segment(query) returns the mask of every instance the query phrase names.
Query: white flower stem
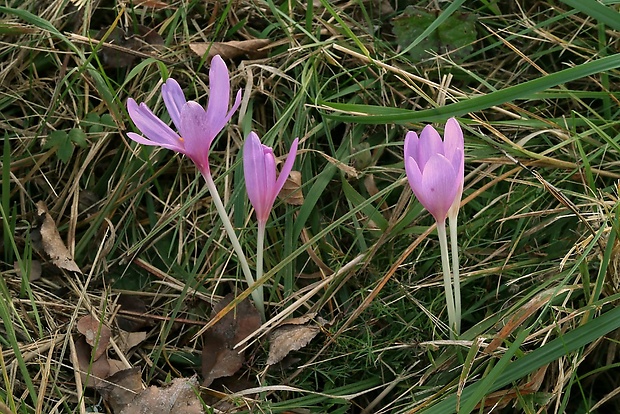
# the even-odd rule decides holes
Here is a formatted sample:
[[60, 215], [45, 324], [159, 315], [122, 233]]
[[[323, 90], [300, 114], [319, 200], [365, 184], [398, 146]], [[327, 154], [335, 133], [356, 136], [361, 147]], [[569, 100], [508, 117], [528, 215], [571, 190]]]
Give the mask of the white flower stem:
[[455, 304], [455, 311], [456, 333], [458, 335], [460, 334], [461, 322], [461, 296], [460, 287], [459, 264], [459, 256], [457, 238], [457, 214], [449, 216], [449, 225], [450, 239], [451, 243], [450, 248], [452, 259], [453, 280]]
[[[255, 282], [253, 278], [245, 255], [230, 221], [213, 180], [210, 174], [203, 174], [206, 181], [207, 186], [222, 222], [231, 242], [236, 253], [244, 275], [249, 287], [253, 286]], [[264, 303], [262, 295], [262, 290], [256, 289], [252, 290], [251, 294], [255, 305], [260, 314], [263, 321], [265, 321], [265, 314]]]
[[445, 293], [447, 305], [447, 310], [449, 323], [450, 337], [454, 338], [456, 331], [454, 298], [452, 288], [452, 284], [449, 259], [448, 244], [445, 224], [445, 220], [441, 222], [437, 222], [437, 230], [440, 244], [442, 261], [443, 277]]
[[[259, 280], [263, 275], [263, 263], [264, 243], [266, 222], [260, 221], [259, 219], [258, 224], [257, 245], [256, 268], [256, 279]], [[263, 285], [260, 285], [256, 290], [259, 294], [264, 301]], [[262, 306], [264, 310], [264, 303]]]

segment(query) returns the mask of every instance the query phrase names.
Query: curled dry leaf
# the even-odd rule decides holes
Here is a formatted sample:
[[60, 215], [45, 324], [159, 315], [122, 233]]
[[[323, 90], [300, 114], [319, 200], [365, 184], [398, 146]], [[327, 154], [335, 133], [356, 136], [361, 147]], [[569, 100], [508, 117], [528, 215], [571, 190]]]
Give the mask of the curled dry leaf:
[[63, 241], [53, 219], [49, 213], [46, 205], [42, 200], [37, 203], [37, 213], [41, 224], [37, 229], [33, 231], [31, 236], [34, 241], [38, 242], [45, 253], [50, 259], [54, 265], [61, 269], [81, 273], [81, 270], [73, 260], [69, 251]]
[[97, 358], [92, 358], [92, 348], [86, 341], [85, 336], [80, 336], [75, 342], [75, 346], [79, 368], [80, 375], [83, 383], [88, 387], [96, 387], [100, 386], [105, 378], [107, 378], [110, 372], [110, 366], [106, 355], [104, 354]]
[[[30, 267], [29, 272], [29, 280], [30, 282], [38, 280], [41, 278], [42, 270], [41, 262], [37, 260], [31, 260], [29, 264]], [[14, 269], [20, 277], [24, 276], [21, 271], [19, 264], [16, 260], [14, 263]]]
[[199, 56], [202, 56], [206, 53], [208, 53], [207, 58], [210, 59], [215, 55], [219, 55], [226, 60], [246, 55], [252, 59], [264, 57], [267, 55], [267, 51], [262, 49], [269, 45], [271, 41], [267, 39], [252, 39], [248, 40], [223, 42], [216, 42], [210, 43], [206, 42], [190, 43], [189, 45], [191, 50]]
[[298, 350], [306, 346], [320, 331], [320, 327], [325, 324], [323, 319], [319, 319], [320, 326], [313, 322], [311, 322], [314, 315], [309, 315], [299, 318], [293, 318], [283, 321], [283, 323], [271, 332], [269, 339], [270, 345], [268, 360], [266, 365], [272, 365], [278, 363], [283, 359], [292, 351]]
[[142, 391], [116, 414], [149, 414], [153, 413], [164, 414], [203, 414], [204, 411], [196, 390], [198, 383], [196, 376], [189, 378], [176, 378], [168, 386], [162, 387], [152, 386]]
[[146, 331], [128, 332], [120, 330], [118, 336], [118, 345], [121, 351], [124, 353], [128, 352], [130, 349], [138, 345], [146, 339], [147, 333]]
[[[130, 67], [137, 57], [150, 57], [152, 53], [161, 50], [164, 44], [163, 38], [155, 30], [142, 25], [137, 25], [138, 33], [134, 35], [128, 35], [121, 27], [114, 27], [102, 45], [99, 54], [100, 58], [106, 67], [113, 68], [117, 68]], [[93, 37], [98, 40], [103, 39], [105, 35], [110, 29], [109, 27], [104, 27]]]
[[109, 343], [111, 335], [111, 330], [105, 325], [99, 322], [96, 318], [91, 315], [86, 315], [79, 320], [77, 326], [77, 330], [84, 336], [85, 340], [93, 349], [93, 359], [97, 359], [102, 356], [105, 352]]
[[147, 326], [147, 322], [145, 318], [141, 316], [147, 312], [146, 305], [142, 299], [134, 295], [122, 294], [117, 298], [117, 303], [120, 307], [120, 310], [115, 319], [118, 326], [122, 330], [130, 332], [135, 332], [140, 330]]
[[304, 204], [304, 196], [301, 190], [302, 180], [301, 172], [297, 171], [291, 171], [288, 178], [287, 178], [283, 187], [278, 196], [287, 203], [291, 205], [295, 205], [299, 206]]
[[[227, 314], [211, 328], [204, 333], [203, 338], [204, 344], [202, 354], [202, 371], [204, 379], [203, 386], [208, 387], [214, 379], [232, 375], [240, 369], [245, 360], [244, 353], [232, 348], [237, 344], [250, 335], [261, 326], [260, 315], [249, 300], [245, 299], [237, 305], [235, 309]], [[231, 293], [226, 296], [215, 305], [212, 311], [212, 317], [216, 315], [236, 297]]]
[[108, 377], [104, 383], [101, 383], [98, 389], [104, 399], [111, 407], [114, 413], [119, 413], [125, 407], [132, 402], [143, 389], [141, 378], [141, 370], [137, 367], [121, 370]]

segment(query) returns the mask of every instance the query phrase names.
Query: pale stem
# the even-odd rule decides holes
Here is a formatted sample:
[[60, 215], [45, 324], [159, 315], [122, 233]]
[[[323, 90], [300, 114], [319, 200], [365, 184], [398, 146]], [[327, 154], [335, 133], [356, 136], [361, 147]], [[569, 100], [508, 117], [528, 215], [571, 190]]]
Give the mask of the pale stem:
[[[264, 242], [266, 222], [258, 220], [258, 225], [257, 246], [256, 267], [256, 279], [259, 280], [263, 275], [263, 264]], [[263, 286], [262, 284], [255, 290], [258, 292], [261, 299], [264, 300]], [[262, 306], [264, 310], [264, 303]]]
[[456, 330], [455, 318], [454, 295], [453, 297], [451, 276], [449, 259], [448, 244], [445, 225], [445, 220], [441, 222], [437, 222], [437, 231], [438, 233], [441, 251], [443, 274], [443, 279], [446, 299], [449, 324], [450, 337], [453, 338]]
[[457, 213], [452, 216], [449, 216], [449, 226], [451, 246], [450, 247], [452, 259], [453, 280], [455, 304], [456, 334], [459, 335], [461, 326], [461, 296], [460, 287], [459, 264], [459, 256], [457, 238]]
[[[250, 288], [254, 285], [255, 281], [252, 276], [248, 263], [238, 239], [230, 221], [213, 180], [210, 174], [203, 174], [206, 181], [207, 186], [222, 222], [231, 242], [236, 253], [244, 275]], [[251, 293], [255, 305], [260, 314], [263, 321], [265, 321], [265, 317], [264, 302], [261, 294], [258, 289], [254, 289]]]

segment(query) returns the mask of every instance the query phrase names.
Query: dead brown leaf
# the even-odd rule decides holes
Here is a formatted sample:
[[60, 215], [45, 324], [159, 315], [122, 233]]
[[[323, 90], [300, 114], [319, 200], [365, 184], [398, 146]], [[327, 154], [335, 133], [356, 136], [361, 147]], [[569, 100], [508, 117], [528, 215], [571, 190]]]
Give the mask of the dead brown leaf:
[[94, 358], [95, 360], [101, 357], [105, 352], [109, 343], [111, 335], [111, 330], [105, 325], [91, 315], [87, 315], [79, 319], [77, 326], [77, 330], [84, 335], [87, 344], [94, 348]]
[[107, 378], [105, 383], [102, 383], [98, 389], [104, 399], [111, 407], [114, 413], [121, 412], [122, 409], [132, 402], [137, 395], [143, 391], [140, 368], [134, 367], [135, 368], [126, 369], [119, 371]]
[[116, 317], [116, 322], [119, 328], [125, 331], [132, 332], [138, 331], [147, 326], [146, 318], [138, 316], [147, 313], [146, 304], [138, 296], [125, 294], [121, 294], [117, 299], [117, 303], [120, 307], [120, 310]]
[[[42, 268], [40, 260], [31, 260], [29, 264], [30, 265], [29, 274], [29, 282], [35, 281], [40, 279], [42, 274]], [[19, 266], [19, 262], [15, 261], [14, 264], [14, 269], [20, 277], [23, 277], [21, 270]]]
[[267, 365], [273, 365], [283, 360], [291, 351], [295, 351], [304, 347], [320, 332], [320, 328], [316, 323], [311, 322], [312, 316], [293, 318], [283, 321], [283, 323], [271, 332], [269, 339], [270, 345]]
[[130, 349], [140, 344], [146, 339], [147, 333], [144, 331], [133, 332], [119, 331], [118, 345], [121, 351], [124, 353], [128, 352]]
[[73, 260], [69, 251], [65, 245], [62, 239], [55, 223], [48, 211], [44, 200], [37, 202], [37, 212], [41, 224], [38, 229], [34, 230], [32, 236], [34, 240], [40, 241], [41, 247], [45, 253], [51, 260], [53, 264], [59, 268], [75, 272], [81, 273], [81, 270]]
[[264, 57], [267, 55], [267, 51], [262, 49], [269, 45], [271, 41], [267, 39], [248, 39], [250, 40], [222, 42], [212, 42], [214, 43], [204, 42], [190, 43], [189, 45], [191, 50], [199, 56], [203, 56], [208, 52], [207, 59], [211, 59], [214, 55], [219, 55], [226, 60], [236, 58], [240, 56], [246, 55], [252, 59]]
[[[233, 349], [235, 345], [258, 329], [261, 325], [260, 315], [249, 300], [245, 299], [237, 305], [235, 309], [227, 314], [219, 321], [203, 334], [202, 373], [204, 378], [203, 386], [208, 387], [214, 379], [232, 375], [240, 369], [245, 360], [244, 353]], [[234, 299], [235, 295], [230, 293], [214, 306], [211, 316], [215, 316]]]
[[291, 171], [289, 176], [286, 180], [278, 196], [287, 203], [291, 205], [295, 205], [299, 206], [304, 204], [304, 197], [302, 191], [301, 192], [302, 178], [300, 171]]
[[[105, 67], [113, 68], [119, 68], [130, 67], [136, 58], [141, 57], [150, 57], [152, 53], [161, 50], [164, 44], [163, 38], [155, 30], [142, 25], [137, 25], [138, 33], [129, 35], [121, 27], [114, 27], [106, 38], [100, 49], [99, 56]], [[97, 40], [103, 39], [111, 27], [104, 27], [93, 37]]]
[[557, 288], [551, 288], [540, 293], [535, 296], [526, 304], [517, 311], [513, 315], [505, 324], [504, 326], [492, 341], [484, 350], [485, 353], [489, 354], [499, 347], [503, 342], [512, 332], [523, 324], [525, 320], [546, 304], [555, 296], [568, 290], [568, 288], [558, 290]]
[[136, 6], [150, 7], [156, 9], [164, 9], [172, 6], [166, 3], [161, 1], [151, 0], [134, 0], [133, 4]]
[[170, 385], [163, 387], [152, 386], [142, 391], [118, 412], [118, 414], [149, 414], [153, 413], [164, 414], [203, 414], [204, 412], [202, 405], [195, 390], [198, 386], [198, 382], [196, 376], [189, 378], [178, 378], [173, 380]]
[[104, 379], [108, 377], [110, 370], [110, 366], [108, 362], [107, 355], [103, 355], [96, 359], [92, 358], [92, 348], [86, 341], [85, 336], [80, 336], [75, 342], [75, 346], [82, 382], [88, 387], [98, 387]]

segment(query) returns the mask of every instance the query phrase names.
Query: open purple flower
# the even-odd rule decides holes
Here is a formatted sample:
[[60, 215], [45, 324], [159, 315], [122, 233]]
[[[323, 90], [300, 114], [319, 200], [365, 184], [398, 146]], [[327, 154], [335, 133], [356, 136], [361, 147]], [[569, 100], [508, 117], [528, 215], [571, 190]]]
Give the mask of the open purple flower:
[[278, 178], [276, 180], [276, 166], [275, 159], [272, 148], [262, 144], [257, 134], [251, 131], [245, 142], [243, 155], [245, 182], [248, 196], [255, 210], [258, 221], [264, 226], [269, 216], [270, 211], [277, 196], [285, 183], [293, 166], [296, 154], [298, 143], [297, 137], [293, 142], [289, 153]]
[[444, 222], [448, 215], [456, 214], [462, 193], [464, 177], [464, 140], [462, 131], [458, 123], [453, 117], [446, 122], [443, 141], [438, 133], [431, 125], [427, 125], [421, 133], [419, 138], [415, 132], [411, 131], [406, 134], [404, 151], [406, 172], [409, 183], [415, 195], [425, 208], [433, 215], [437, 222]]
[[173, 150], [186, 155], [193, 161], [204, 176], [210, 175], [208, 157], [211, 143], [227, 123], [238, 108], [241, 101], [241, 90], [238, 91], [234, 104], [229, 111], [230, 89], [230, 81], [228, 69], [220, 56], [216, 55], [212, 60], [209, 75], [209, 82], [210, 88], [208, 105], [206, 109], [196, 102], [192, 101], [187, 101], [180, 86], [174, 79], [170, 78], [162, 85], [161, 93], [166, 107], [178, 133], [154, 115], [145, 103], [138, 104], [130, 97], [127, 102], [127, 106], [130, 117], [144, 136], [132, 132], [128, 133], [129, 138], [141, 144], [161, 147]]

